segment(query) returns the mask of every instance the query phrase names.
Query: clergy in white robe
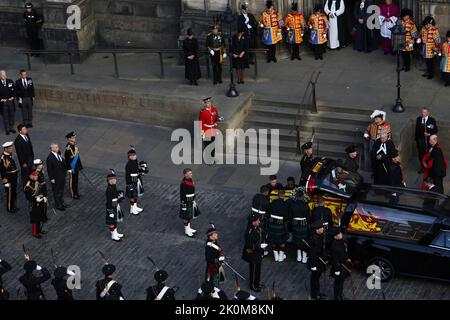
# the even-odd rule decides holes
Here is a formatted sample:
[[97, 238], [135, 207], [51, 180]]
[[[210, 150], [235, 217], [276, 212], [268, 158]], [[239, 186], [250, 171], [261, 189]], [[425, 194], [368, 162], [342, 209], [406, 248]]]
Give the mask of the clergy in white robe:
[[327, 14], [329, 22], [328, 46], [331, 49], [335, 49], [341, 46], [339, 38], [340, 38], [338, 33], [342, 31], [340, 25], [342, 25], [341, 21], [340, 16], [342, 16], [345, 11], [345, 5], [343, 0], [327, 0], [325, 4], [324, 11]]

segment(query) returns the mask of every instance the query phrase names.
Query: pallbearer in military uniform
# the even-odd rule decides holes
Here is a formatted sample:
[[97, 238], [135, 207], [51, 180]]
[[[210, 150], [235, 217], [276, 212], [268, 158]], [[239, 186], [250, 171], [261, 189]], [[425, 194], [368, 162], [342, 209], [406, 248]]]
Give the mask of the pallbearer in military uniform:
[[293, 194], [291, 198], [287, 202], [289, 208], [290, 214], [290, 218], [292, 225], [293, 243], [297, 249], [297, 261], [305, 264], [307, 261], [307, 253], [309, 250], [309, 227], [311, 220], [311, 214], [310, 209], [304, 197], [304, 193], [300, 190], [296, 189]]
[[[217, 122], [223, 121], [223, 117], [220, 117], [217, 108], [212, 105], [212, 97], [208, 97], [203, 99], [204, 104], [204, 108], [200, 112], [198, 121], [200, 122], [202, 139], [203, 139], [203, 149], [214, 143], [217, 132]], [[211, 156], [214, 160], [215, 155], [215, 147], [211, 152]]]
[[104, 278], [97, 281], [96, 286], [96, 300], [125, 300], [121, 291], [122, 285], [118, 283], [115, 279], [117, 278], [116, 269], [115, 265], [109, 264], [105, 264], [102, 270], [103, 275], [104, 273]]
[[436, 25], [435, 19], [431, 16], [427, 16], [424, 20], [422, 24], [422, 28], [416, 43], [422, 43], [422, 57], [425, 59], [427, 67], [427, 72], [422, 76], [428, 79], [432, 79], [434, 76], [434, 66], [435, 56], [438, 55], [441, 42], [440, 34], [438, 28], [434, 25]]
[[[304, 152], [304, 154], [302, 158], [301, 159], [300, 164], [302, 175], [302, 177], [309, 173], [309, 172], [312, 168], [314, 160], [313, 153], [312, 142], [307, 142], [301, 146], [301, 148]], [[307, 181], [303, 181], [304, 184]]]
[[128, 151], [128, 161], [125, 168], [126, 182], [126, 195], [130, 200], [130, 214], [135, 215], [139, 215], [143, 210], [142, 208], [138, 207], [137, 203], [139, 194], [139, 184], [143, 185], [140, 177], [139, 163], [138, 163], [136, 151], [134, 147], [130, 147], [132, 148]]
[[147, 295], [146, 300], [175, 300], [175, 291], [170, 287], [164, 284], [168, 277], [168, 273], [164, 270], [159, 270], [154, 273], [154, 278], [157, 282], [157, 284], [148, 288], [147, 289]]
[[260, 219], [256, 216], [252, 216], [250, 221], [250, 225], [247, 229], [245, 235], [245, 242], [242, 256], [243, 260], [249, 263], [249, 286], [252, 291], [259, 292], [261, 291], [260, 281], [261, 269], [261, 264], [265, 248], [266, 250], [267, 245], [264, 240], [265, 236], [263, 231], [260, 226]]
[[[43, 23], [43, 19], [41, 15], [37, 13], [33, 7], [32, 3], [29, 2], [25, 4], [24, 18], [26, 29], [27, 35], [31, 50], [40, 50], [40, 41], [38, 36], [39, 32], [39, 29]], [[37, 54], [32, 54], [35, 56], [40, 56]]]
[[76, 143], [76, 135], [74, 131], [71, 131], [65, 136], [68, 141], [65, 151], [65, 159], [67, 172], [69, 173], [69, 190], [72, 198], [78, 200], [80, 197], [78, 193], [78, 183], [79, 173], [83, 168], [80, 158], [79, 153], [79, 149]]
[[15, 161], [12, 156], [13, 154], [13, 142], [9, 141], [2, 145], [4, 151], [0, 158], [0, 172], [3, 184], [5, 189], [6, 195], [6, 208], [8, 212], [13, 213], [17, 212], [18, 210], [16, 206], [17, 190], [18, 176], [18, 172]]
[[323, 60], [323, 55], [326, 51], [327, 35], [327, 28], [328, 20], [326, 16], [322, 11], [322, 7], [319, 5], [315, 5], [313, 14], [309, 17], [308, 26], [310, 30], [310, 38], [309, 43], [312, 45], [315, 57], [315, 60]]
[[200, 212], [195, 200], [195, 184], [193, 180], [193, 176], [192, 169], [186, 167], [183, 171], [184, 176], [180, 184], [180, 209], [179, 216], [183, 221], [185, 233], [189, 237], [193, 237], [197, 231], [191, 228], [191, 220], [198, 216]]
[[3, 285], [3, 282], [2, 277], [4, 274], [12, 269], [10, 265], [7, 261], [3, 260], [0, 257], [0, 301], [9, 299], [9, 293]]
[[404, 65], [403, 70], [406, 72], [410, 71], [411, 67], [411, 53], [414, 49], [414, 44], [418, 36], [418, 31], [416, 26], [412, 18], [412, 10], [404, 8], [401, 12], [402, 24], [406, 31], [406, 46], [402, 51], [403, 63]]
[[111, 239], [114, 241], [121, 241], [124, 235], [118, 232], [117, 227], [118, 222], [123, 221], [123, 213], [120, 206], [120, 202], [124, 199], [124, 192], [117, 189], [117, 177], [114, 171], [111, 169], [111, 173], [107, 175], [106, 203], [106, 225], [108, 226], [111, 233]]
[[[42, 160], [40, 159], [34, 159], [33, 162], [33, 168], [38, 174], [38, 179], [39, 187], [40, 191], [44, 197], [47, 197], [47, 185], [45, 180], [44, 169], [44, 165]], [[48, 221], [47, 213], [48, 209], [48, 202], [45, 208], [44, 215], [44, 219], [43, 221], [44, 223]]]
[[25, 287], [25, 291], [27, 300], [46, 300], [44, 293], [41, 287], [41, 283], [42, 284], [51, 278], [51, 274], [47, 269], [40, 266], [33, 260], [29, 260], [30, 258], [26, 256], [27, 260], [24, 265], [25, 274], [19, 278], [19, 282]]
[[282, 40], [282, 29], [284, 23], [280, 14], [274, 7], [273, 1], [269, 0], [266, 3], [266, 10], [261, 13], [259, 23], [262, 30], [262, 42], [266, 46], [268, 50], [267, 55], [267, 62], [277, 62], [276, 53], [276, 44]]
[[289, 215], [289, 207], [284, 199], [284, 190], [280, 189], [278, 192], [278, 198], [272, 201], [269, 206], [268, 224], [267, 225], [268, 241], [271, 245], [274, 253], [274, 258], [276, 262], [283, 262], [286, 258], [286, 243], [289, 236], [287, 226]]
[[325, 247], [325, 243], [323, 221], [319, 220], [312, 223], [311, 228], [312, 235], [311, 235], [309, 256], [308, 263], [308, 268], [311, 272], [310, 287], [310, 298], [314, 300], [323, 300], [326, 296], [321, 293], [320, 286], [320, 278], [322, 274], [326, 269], [326, 261], [324, 258]]
[[54, 278], [51, 282], [56, 292], [57, 298], [57, 300], [74, 300], [73, 294], [72, 290], [67, 287], [67, 276], [70, 275], [75, 275], [70, 271], [68, 271], [66, 267], [62, 266], [58, 266], [54, 271]]
[[33, 171], [29, 174], [29, 178], [25, 185], [24, 190], [25, 195], [29, 203], [30, 222], [32, 225], [32, 236], [39, 239], [42, 235], [47, 233], [43, 229], [43, 224], [47, 219], [46, 215], [47, 207], [47, 199], [42, 192], [38, 181], [38, 177], [39, 173], [37, 171]]
[[222, 248], [218, 240], [218, 234], [216, 228], [213, 226], [207, 230], [207, 239], [205, 249], [205, 256], [207, 265], [206, 268], [206, 281], [211, 281], [215, 287], [218, 287], [220, 283], [225, 280], [225, 275], [222, 263], [225, 259]]
[[293, 177], [288, 177], [287, 180], [287, 184], [283, 187], [284, 193], [284, 200], [288, 200], [292, 195], [296, 187], [297, 187], [295, 183], [295, 178]]
[[214, 286], [213, 282], [211, 281], [205, 281], [197, 291], [197, 295], [195, 299], [196, 300], [228, 300], [227, 296], [226, 296], [225, 292]]
[[334, 277], [334, 300], [344, 300], [343, 292], [345, 279], [351, 275], [352, 263], [348, 255], [347, 250], [347, 245], [343, 237], [342, 232], [340, 228], [336, 228], [331, 231], [333, 238], [330, 248], [330, 258], [331, 266], [330, 277]]
[[269, 177], [270, 183], [266, 185], [269, 189], [269, 203], [270, 203], [275, 200], [278, 199], [279, 195], [279, 190], [281, 190], [283, 189], [283, 185], [280, 183], [279, 183], [276, 175], [272, 175]]
[[347, 155], [347, 156], [343, 163], [344, 168], [352, 172], [358, 173], [359, 168], [359, 164], [358, 160], [359, 154], [356, 149], [356, 145], [351, 145], [346, 148], [345, 151]]
[[382, 131], [388, 134], [388, 139], [391, 139], [391, 126], [386, 120], [386, 112], [379, 110], [374, 110], [370, 117], [373, 122], [369, 124], [364, 133], [364, 138], [369, 141], [369, 146], [368, 151], [371, 152], [373, 145], [377, 139], [379, 139]]
[[225, 49], [225, 42], [224, 38], [219, 31], [219, 27], [217, 23], [212, 26], [212, 31], [207, 36], [206, 41], [206, 45], [208, 49], [210, 56], [213, 69], [213, 84], [222, 83], [222, 67], [223, 61], [227, 56]]
[[252, 207], [251, 212], [249, 216], [249, 224], [252, 220], [254, 216], [260, 219], [261, 228], [264, 232], [266, 229], [267, 216], [269, 203], [269, 192], [270, 190], [268, 186], [265, 185], [260, 187], [260, 192], [254, 195], [252, 202]]
[[296, 59], [301, 60], [299, 49], [300, 45], [303, 41], [304, 32], [306, 25], [304, 16], [298, 12], [298, 5], [295, 1], [291, 5], [291, 11], [286, 17], [284, 22], [287, 32], [286, 38], [286, 42], [291, 45], [291, 61]]
[[450, 30], [449, 30], [446, 35], [446, 39], [444, 43], [442, 44], [440, 52], [440, 56], [442, 56], [440, 64], [440, 69], [442, 73], [445, 83], [445, 87], [450, 86]]

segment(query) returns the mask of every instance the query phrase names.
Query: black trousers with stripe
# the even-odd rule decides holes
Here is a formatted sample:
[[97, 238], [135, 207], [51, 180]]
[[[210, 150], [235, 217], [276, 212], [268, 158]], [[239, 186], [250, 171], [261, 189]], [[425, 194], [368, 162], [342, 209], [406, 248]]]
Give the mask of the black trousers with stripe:
[[258, 288], [260, 285], [261, 264], [262, 263], [253, 264], [255, 263], [249, 263], [249, 272], [250, 288]]
[[76, 171], [69, 174], [69, 190], [72, 198], [76, 196], [78, 196], [78, 185], [79, 171], [76, 170]]
[[8, 212], [12, 212], [16, 209], [17, 189], [17, 176], [16, 179], [10, 179], [8, 183], [9, 183], [9, 187], [5, 188], [6, 200], [6, 208]]

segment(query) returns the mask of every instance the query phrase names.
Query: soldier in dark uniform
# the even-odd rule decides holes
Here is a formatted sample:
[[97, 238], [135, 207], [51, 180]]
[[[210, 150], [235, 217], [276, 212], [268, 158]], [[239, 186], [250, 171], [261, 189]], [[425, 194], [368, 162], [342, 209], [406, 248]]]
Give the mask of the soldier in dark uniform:
[[[19, 282], [25, 287], [26, 292], [27, 300], [46, 300], [45, 296], [41, 287], [41, 284], [50, 279], [51, 275], [49, 271], [45, 268], [40, 267], [36, 262], [32, 260], [27, 260], [24, 265], [24, 269], [26, 273], [19, 278]], [[40, 270], [41, 275], [36, 274]]]
[[318, 201], [318, 206], [312, 210], [312, 222], [321, 221], [323, 222], [325, 230], [329, 230], [329, 229], [333, 228], [334, 224], [333, 221], [332, 212], [329, 208], [325, 207], [325, 199], [321, 197]]
[[186, 167], [183, 171], [184, 176], [180, 184], [180, 209], [179, 216], [183, 221], [185, 233], [188, 237], [193, 237], [197, 231], [191, 228], [190, 221], [200, 214], [200, 212], [195, 201], [195, 185], [193, 181], [193, 177], [192, 170]]
[[157, 284], [148, 288], [147, 289], [147, 300], [176, 300], [175, 297], [175, 293], [174, 289], [170, 288], [171, 287], [166, 286], [165, 281], [166, 281], [168, 277], [168, 273], [164, 270], [157, 270], [159, 271], [155, 272], [154, 277], [157, 282]]
[[13, 154], [13, 142], [10, 141], [3, 144], [4, 151], [0, 158], [0, 172], [3, 184], [5, 189], [6, 195], [6, 208], [8, 212], [13, 213], [17, 212], [19, 210], [16, 206], [17, 191], [18, 177], [18, 172], [16, 164], [12, 156]]
[[347, 246], [340, 228], [336, 228], [332, 230], [331, 235], [333, 236], [333, 240], [330, 247], [330, 252], [331, 266], [330, 277], [333, 277], [335, 279], [334, 284], [334, 300], [344, 300], [343, 292], [345, 279], [351, 275], [351, 261], [347, 253]]
[[4, 289], [2, 277], [4, 274], [12, 269], [10, 265], [7, 261], [0, 259], [0, 301], [3, 300], [8, 300], [9, 298], [9, 292], [8, 292], [5, 287]]
[[46, 219], [47, 198], [44, 196], [39, 187], [38, 176], [38, 172], [33, 171], [29, 174], [29, 178], [24, 188], [24, 192], [27, 199], [29, 203], [30, 213], [30, 222], [32, 225], [32, 236], [39, 239], [42, 238], [42, 234], [46, 234], [47, 232], [43, 230], [43, 224]]
[[344, 168], [352, 172], [358, 173], [359, 168], [359, 164], [358, 160], [359, 154], [356, 149], [356, 145], [351, 145], [346, 148], [345, 151], [347, 155], [345, 159], [342, 164]]
[[289, 216], [289, 207], [284, 200], [284, 190], [280, 189], [279, 192], [279, 197], [275, 200], [269, 205], [267, 230], [268, 236], [268, 241], [271, 245], [273, 250], [274, 256], [275, 261], [280, 262], [284, 261], [286, 258], [285, 250], [286, 252], [286, 243], [288, 239], [289, 233], [288, 235], [287, 224]]
[[5, 132], [7, 136], [11, 133], [16, 133], [14, 128], [15, 116], [15, 105], [14, 100], [16, 96], [14, 81], [7, 78], [7, 74], [4, 70], [0, 70], [0, 104], [1, 114], [3, 118]]
[[243, 301], [248, 300], [250, 301], [255, 300], [259, 300], [254, 296], [252, 295], [248, 292], [243, 290], [240, 290], [236, 292], [233, 298], [233, 300]]
[[426, 108], [422, 108], [422, 117], [417, 117], [416, 121], [415, 134], [415, 139], [417, 147], [418, 153], [419, 161], [421, 168], [420, 172], [423, 172], [424, 167], [423, 166], [422, 161], [428, 147], [429, 143], [429, 137], [434, 134], [437, 134], [438, 128], [436, 121], [433, 117], [429, 116], [429, 110]]
[[108, 226], [111, 233], [111, 240], [119, 242], [125, 236], [117, 231], [117, 223], [123, 220], [123, 213], [119, 204], [124, 198], [124, 192], [117, 189], [117, 178], [115, 172], [112, 170], [107, 176], [106, 202], [106, 225]]
[[308, 205], [305, 201], [303, 192], [299, 192], [293, 195], [295, 199], [288, 199], [287, 202], [290, 212], [290, 219], [292, 223], [293, 242], [297, 248], [297, 261], [305, 264], [307, 261], [307, 253], [309, 250], [309, 246], [308, 242], [309, 238], [309, 227], [311, 220], [311, 214], [310, 209]]
[[[43, 23], [43, 19], [41, 15], [37, 13], [33, 7], [32, 3], [29, 2], [25, 4], [24, 18], [26, 29], [27, 35], [31, 50], [40, 50], [40, 41], [38, 36], [39, 32], [39, 29]], [[40, 56], [37, 54], [31, 54], [34, 56]]]
[[304, 154], [302, 158], [301, 157], [300, 165], [302, 174], [301, 185], [303, 185], [306, 183], [305, 179], [304, 179], [309, 172], [312, 168], [313, 163], [314, 159], [313, 155], [312, 142], [307, 142], [301, 146], [301, 149], [304, 150]]
[[260, 219], [256, 216], [252, 216], [250, 225], [247, 229], [245, 235], [245, 242], [242, 256], [243, 260], [249, 263], [249, 286], [252, 291], [259, 292], [261, 291], [260, 280], [261, 266], [262, 258], [264, 254], [264, 250], [268, 245], [263, 241], [265, 236], [262, 229], [260, 227]]
[[206, 281], [200, 286], [202, 287], [198, 289], [196, 299], [194, 300], [228, 300], [227, 296], [226, 296], [225, 292], [215, 287], [213, 283], [210, 281]]
[[270, 183], [266, 184], [269, 189], [269, 203], [278, 198], [279, 196], [279, 190], [281, 190], [283, 189], [283, 185], [280, 183], [279, 183], [276, 175], [272, 175], [269, 177]]
[[222, 65], [223, 61], [227, 56], [225, 52], [225, 41], [222, 35], [219, 31], [219, 27], [216, 23], [212, 27], [212, 31], [207, 36], [206, 41], [206, 45], [208, 49], [210, 56], [213, 69], [213, 84], [222, 83]]
[[96, 286], [96, 300], [125, 300], [121, 291], [122, 287], [119, 283], [115, 281], [117, 275], [115, 266], [111, 264], [105, 264], [102, 269], [102, 273], [106, 276], [102, 279], [97, 281]]
[[140, 176], [139, 168], [139, 164], [137, 158], [136, 151], [133, 146], [128, 152], [128, 161], [125, 168], [126, 182], [126, 195], [130, 200], [130, 214], [138, 215], [144, 210], [138, 207], [137, 205], [139, 193], [139, 185], [143, 185]]
[[51, 282], [56, 292], [57, 298], [57, 300], [74, 300], [73, 294], [72, 290], [67, 287], [67, 275], [69, 274], [67, 268], [62, 266], [58, 266], [54, 271], [54, 278]]
[[318, 300], [323, 300], [326, 296], [320, 292], [320, 279], [321, 275], [326, 269], [326, 262], [324, 259], [325, 245], [324, 232], [323, 221], [319, 220], [311, 223], [311, 229], [312, 235], [311, 235], [309, 256], [308, 263], [308, 268], [311, 272], [310, 289], [311, 290], [310, 295], [311, 299]]
[[252, 207], [251, 212], [249, 216], [249, 223], [251, 223], [252, 218], [256, 216], [260, 219], [261, 223], [261, 228], [264, 232], [265, 229], [267, 212], [268, 212], [269, 200], [268, 201], [269, 193], [269, 189], [270, 188], [265, 185], [264, 185], [260, 187], [260, 192], [254, 195], [253, 199], [252, 200]]
[[[33, 162], [34, 171], [38, 172], [38, 177], [39, 189], [43, 196], [47, 198], [47, 185], [45, 180], [44, 169], [44, 165], [42, 160], [40, 159], [34, 159]], [[44, 209], [43, 223], [45, 223], [49, 220], [47, 215], [48, 207], [48, 202]]]
[[68, 142], [66, 146], [65, 153], [65, 160], [67, 172], [69, 173], [69, 190], [72, 198], [77, 200], [81, 198], [78, 193], [78, 183], [79, 173], [83, 168], [82, 164], [80, 159], [78, 146], [76, 144], [76, 135], [74, 131], [70, 131], [65, 137], [67, 138]]
[[289, 200], [292, 195], [294, 191], [295, 188], [297, 187], [295, 183], [295, 178], [293, 177], [288, 177], [287, 180], [287, 184], [283, 187], [284, 191], [284, 200]]
[[206, 276], [205, 274], [206, 281], [211, 281], [215, 287], [218, 287], [220, 283], [224, 281], [224, 270], [222, 264], [225, 259], [222, 248], [218, 240], [218, 234], [216, 228], [213, 226], [207, 230], [207, 239], [205, 247], [206, 269]]

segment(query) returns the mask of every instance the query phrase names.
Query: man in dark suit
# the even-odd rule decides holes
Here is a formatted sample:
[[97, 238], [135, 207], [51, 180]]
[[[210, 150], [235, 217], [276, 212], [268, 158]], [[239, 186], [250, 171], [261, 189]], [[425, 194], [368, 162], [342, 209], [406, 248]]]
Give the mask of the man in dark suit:
[[422, 117], [417, 117], [415, 131], [415, 139], [418, 151], [419, 162], [421, 166], [421, 168], [419, 172], [423, 172], [424, 168], [422, 162], [428, 146], [429, 144], [429, 137], [432, 135], [437, 134], [438, 130], [437, 124], [435, 119], [429, 116], [429, 110], [426, 108], [422, 108]]
[[32, 169], [33, 164], [34, 156], [33, 146], [29, 137], [27, 127], [23, 124], [19, 124], [17, 128], [19, 133], [14, 142], [15, 147], [21, 170], [22, 187], [24, 187], [26, 182], [27, 182], [28, 176]]
[[4, 123], [5, 132], [7, 136], [11, 133], [17, 133], [14, 129], [15, 114], [15, 110], [14, 99], [16, 95], [15, 92], [15, 86], [12, 80], [7, 78], [7, 74], [4, 70], [0, 70], [0, 107]]
[[448, 161], [445, 159], [444, 154], [439, 144], [437, 135], [432, 135], [429, 140], [430, 146], [425, 155], [424, 158], [423, 164], [425, 168], [424, 179], [428, 177], [432, 177], [436, 188], [435, 191], [439, 193], [444, 194], [443, 180], [446, 175], [446, 171], [448, 166]]
[[22, 110], [23, 124], [27, 126], [27, 128], [33, 127], [32, 122], [32, 110], [35, 94], [34, 89], [34, 85], [32, 79], [28, 75], [26, 70], [21, 70], [19, 74], [20, 78], [16, 81], [15, 86], [17, 99], [20, 106]]
[[64, 205], [63, 195], [65, 186], [66, 174], [66, 167], [64, 159], [61, 155], [60, 149], [58, 144], [52, 143], [50, 147], [51, 152], [48, 156], [46, 161], [47, 165], [47, 171], [49, 179], [51, 183], [55, 202], [55, 208], [59, 210], [64, 211], [68, 206]]

